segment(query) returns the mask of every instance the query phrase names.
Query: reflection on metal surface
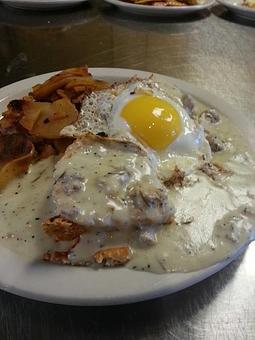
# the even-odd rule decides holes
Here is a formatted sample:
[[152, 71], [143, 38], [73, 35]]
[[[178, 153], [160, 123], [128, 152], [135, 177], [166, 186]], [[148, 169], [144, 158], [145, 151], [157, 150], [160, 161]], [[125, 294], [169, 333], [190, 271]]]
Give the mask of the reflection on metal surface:
[[20, 52], [15, 58], [11, 60], [6, 69], [6, 72], [9, 73], [18, 68], [23, 64], [24, 64], [29, 61], [28, 60], [27, 55], [22, 52]]
[[[72, 66], [86, 63], [91, 66], [100, 66], [134, 68], [161, 73], [193, 82], [223, 97], [243, 112], [252, 111], [255, 104], [254, 89], [255, 69], [252, 65], [255, 51], [254, 40], [254, 33], [252, 27], [243, 27], [214, 16], [204, 17], [200, 20], [180, 21], [175, 22], [150, 18], [138, 18], [131, 16], [119, 14], [116, 10], [96, 1], [99, 6], [98, 10], [93, 2], [92, 7], [85, 7], [66, 13], [69, 17], [70, 25], [55, 27], [54, 23], [61, 23], [62, 13], [44, 27], [36, 27], [32, 30], [28, 27], [12, 26], [2, 23], [0, 30], [1, 37], [0, 48], [2, 66], [0, 70], [1, 81], [2, 85], [24, 78], [32, 74], [37, 74]], [[9, 64], [21, 52], [27, 55], [29, 62], [12, 72], [6, 72]], [[93, 12], [93, 21], [85, 19]], [[26, 19], [29, 27], [31, 19]], [[79, 21], [83, 16], [84, 22]]]
[[3, 6], [0, 7], [0, 22], [2, 25], [20, 27], [20, 26], [27, 27], [49, 27], [47, 28], [57, 27], [70, 28], [75, 25], [83, 24], [94, 19], [99, 13], [95, 7], [86, 2], [78, 7], [70, 8], [64, 10], [52, 11], [28, 11], [15, 9]]

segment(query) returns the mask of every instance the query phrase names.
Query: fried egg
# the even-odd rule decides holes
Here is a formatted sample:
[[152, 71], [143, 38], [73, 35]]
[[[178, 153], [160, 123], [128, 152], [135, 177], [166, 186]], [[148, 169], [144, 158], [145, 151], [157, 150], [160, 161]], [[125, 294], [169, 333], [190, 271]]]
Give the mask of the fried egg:
[[[181, 104], [173, 97], [169, 96], [171, 89], [166, 89], [160, 88], [158, 84], [150, 78], [141, 80], [134, 78], [125, 83], [113, 85], [111, 89], [95, 92], [93, 93], [84, 100], [79, 121], [75, 126], [75, 132], [82, 133], [89, 131], [95, 134], [100, 133], [104, 133], [112, 137], [128, 140], [141, 144], [158, 157], [163, 160], [169, 158], [174, 155], [183, 155], [193, 157], [203, 154], [206, 158], [210, 158], [210, 148], [204, 134], [203, 128], [195, 124]], [[63, 131], [66, 133], [67, 129]]]
[[[151, 78], [144, 80], [134, 79], [114, 85], [110, 89], [93, 93], [85, 99], [79, 120], [74, 126], [64, 129], [63, 134], [81, 135], [66, 150], [62, 158], [52, 157], [33, 163], [26, 174], [13, 180], [1, 193], [1, 244], [17, 253], [24, 251], [24, 243], [28, 247], [24, 253], [34, 260], [41, 257], [44, 251], [44, 260], [57, 263], [89, 266], [100, 265], [110, 266], [126, 264], [129, 268], [158, 273], [193, 271], [208, 267], [231, 256], [254, 238], [254, 212], [255, 182], [253, 154], [242, 135], [236, 131], [231, 121], [222, 115], [216, 116], [212, 109], [194, 100], [191, 104], [194, 108], [192, 117], [182, 104], [182, 95], [166, 84], [160, 86]], [[212, 135], [214, 143], [223, 141], [223, 148], [216, 147], [210, 162], [210, 148], [206, 139]], [[186, 173], [193, 163], [195, 171], [190, 176]], [[24, 206], [24, 201], [30, 201], [28, 209]], [[207, 138], [199, 123], [204, 124]], [[44, 231], [49, 237], [42, 233], [41, 226], [42, 220]], [[169, 178], [161, 178], [164, 171]], [[171, 167], [176, 170], [169, 174]], [[226, 147], [226, 137], [230, 145]], [[198, 167], [199, 159], [203, 164]]]

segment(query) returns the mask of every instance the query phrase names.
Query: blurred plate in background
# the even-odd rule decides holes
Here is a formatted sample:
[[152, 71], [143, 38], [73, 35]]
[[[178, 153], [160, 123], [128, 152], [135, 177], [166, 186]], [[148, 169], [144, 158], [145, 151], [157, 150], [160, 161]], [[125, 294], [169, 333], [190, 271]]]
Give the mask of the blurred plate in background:
[[236, 15], [247, 18], [253, 20], [255, 20], [255, 9], [250, 8], [242, 5], [243, 1], [244, 0], [217, 0], [220, 4], [224, 6], [231, 12]]
[[2, 2], [7, 5], [16, 8], [22, 9], [39, 10], [47, 10], [56, 9], [64, 7], [68, 7], [73, 6], [89, 0], [3, 0]]
[[105, 1], [118, 7], [122, 10], [129, 13], [146, 15], [155, 16], [176, 16], [183, 15], [199, 11], [210, 8], [214, 3], [214, 0], [204, 0], [203, 4], [177, 7], [172, 6], [166, 7], [136, 4], [126, 2], [119, 0], [105, 0]]

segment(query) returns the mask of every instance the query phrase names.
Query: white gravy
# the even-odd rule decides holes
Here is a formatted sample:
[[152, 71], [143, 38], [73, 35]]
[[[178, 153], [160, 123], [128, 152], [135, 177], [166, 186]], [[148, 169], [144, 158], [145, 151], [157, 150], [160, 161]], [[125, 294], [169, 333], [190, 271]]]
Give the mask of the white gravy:
[[[56, 214], [91, 229], [99, 228], [110, 229], [125, 229], [139, 225], [146, 221], [147, 224], [161, 224], [170, 219], [174, 211], [167, 194], [167, 190], [157, 177], [156, 167], [142, 151], [132, 144], [112, 141], [107, 144], [103, 143], [101, 139], [91, 140], [86, 139], [82, 140], [76, 140], [68, 149], [64, 157], [57, 163], [54, 175], [55, 183], [53, 188], [52, 195], [56, 208]], [[143, 201], [149, 196], [147, 204]]]
[[[73, 263], [81, 262], [86, 265], [90, 263], [93, 254], [99, 249], [111, 246], [130, 245], [134, 254], [131, 260], [126, 266], [133, 269], [158, 273], [173, 272], [186, 272], [204, 268], [223, 260], [255, 237], [253, 228], [255, 212], [254, 208], [255, 188], [255, 180], [254, 163], [247, 152], [248, 148], [244, 141], [230, 124], [228, 120], [224, 118], [221, 122], [212, 127], [212, 131], [228, 140], [231, 146], [227, 151], [216, 153], [213, 160], [221, 163], [233, 174], [224, 175], [215, 181], [199, 170], [188, 176], [190, 184], [169, 191], [169, 196], [176, 208], [175, 223], [157, 228], [157, 235], [152, 227], [150, 232], [153, 245], [147, 245], [141, 241], [142, 236], [140, 231], [103, 232], [98, 230], [93, 233], [83, 235], [80, 242], [73, 250], [69, 257]], [[41, 226], [42, 221], [54, 214], [51, 201], [51, 193], [53, 182], [53, 170], [55, 162], [54, 158], [49, 158], [31, 166], [27, 174], [12, 181], [0, 195], [0, 245], [34, 261], [41, 260], [44, 253], [50, 250], [63, 250], [68, 248], [68, 243], [55, 244], [48, 236], [43, 233]], [[197, 110], [201, 110], [204, 106], [198, 106]]]

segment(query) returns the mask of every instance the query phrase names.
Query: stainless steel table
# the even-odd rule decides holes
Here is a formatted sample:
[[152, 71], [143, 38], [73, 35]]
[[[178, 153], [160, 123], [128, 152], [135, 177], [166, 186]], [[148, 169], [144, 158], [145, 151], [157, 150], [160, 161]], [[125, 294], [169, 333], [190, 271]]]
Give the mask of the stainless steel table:
[[[146, 70], [165, 74], [192, 82], [221, 96], [240, 110], [240, 114], [255, 114], [255, 23], [232, 17], [220, 7], [214, 7], [211, 14], [207, 11], [193, 16], [173, 19], [147, 18], [122, 14], [117, 9], [95, 0], [86, 5], [64, 11], [39, 13], [13, 10], [0, 6], [0, 86], [34, 75], [86, 63], [90, 66], [121, 67]], [[129, 305], [108, 307], [71, 307], [35, 302], [0, 291], [0, 339], [55, 339], [207, 339], [255, 339], [255, 245], [252, 244], [242, 257], [217, 274], [195, 286], [173, 295], [151, 301]]]

